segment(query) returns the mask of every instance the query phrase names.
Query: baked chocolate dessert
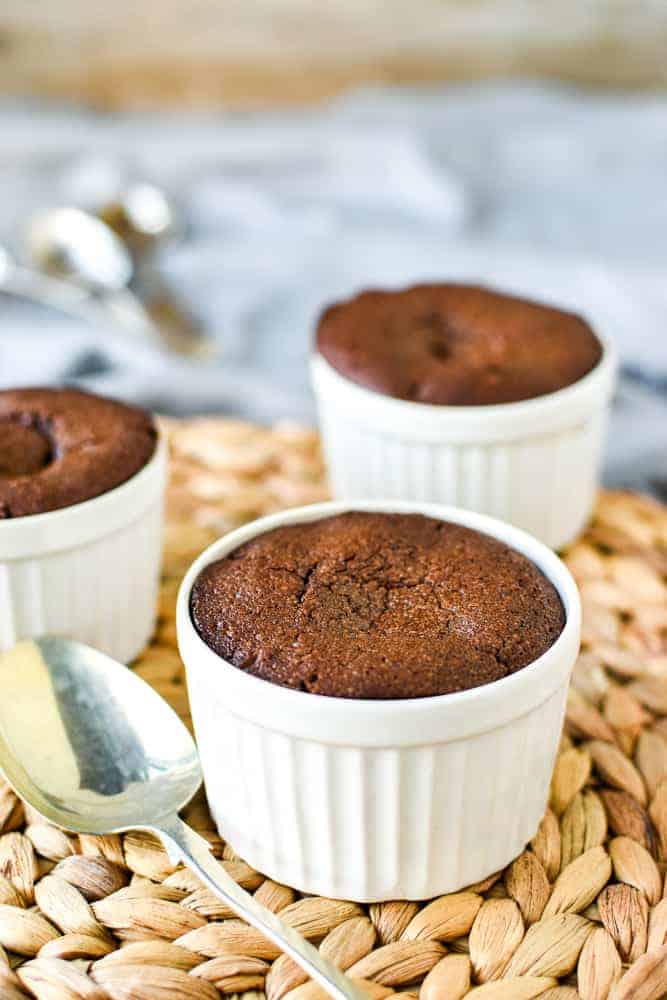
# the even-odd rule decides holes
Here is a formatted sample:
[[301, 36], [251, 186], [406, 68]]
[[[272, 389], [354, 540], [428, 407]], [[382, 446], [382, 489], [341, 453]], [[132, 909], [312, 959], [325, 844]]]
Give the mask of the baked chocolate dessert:
[[434, 405], [491, 405], [535, 398], [569, 386], [590, 372], [599, 363], [603, 348], [590, 326], [581, 317], [562, 310], [479, 287], [451, 284], [418, 285], [401, 291], [366, 291], [348, 301], [332, 305], [322, 314], [316, 334], [317, 350], [331, 366], [347, 378], [367, 388], [395, 398]]
[[150, 416], [140, 409], [74, 389], [32, 389], [0, 390], [0, 519], [22, 517], [63, 508], [100, 495], [130, 479], [149, 461], [155, 449], [157, 432]]
[[393, 699], [439, 695], [475, 687], [502, 678], [530, 664], [553, 644], [566, 623], [558, 592], [531, 561], [498, 540], [462, 526], [414, 514], [350, 512], [313, 522], [281, 527], [258, 536], [201, 571], [191, 594], [191, 616], [200, 637], [220, 656], [242, 670], [277, 684], [318, 694], [348, 698]]

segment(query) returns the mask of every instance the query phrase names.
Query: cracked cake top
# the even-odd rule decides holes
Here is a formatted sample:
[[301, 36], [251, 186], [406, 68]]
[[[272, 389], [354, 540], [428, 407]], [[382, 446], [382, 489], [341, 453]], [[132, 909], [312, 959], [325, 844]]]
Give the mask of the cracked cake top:
[[400, 291], [369, 290], [323, 311], [316, 334], [317, 350], [337, 372], [364, 387], [395, 398], [435, 405], [490, 405], [531, 399], [562, 389], [587, 375], [602, 358], [602, 345], [585, 319], [566, 311], [480, 287], [452, 284], [417, 285]]
[[191, 615], [200, 637], [220, 656], [242, 670], [281, 685], [327, 696], [379, 699], [414, 698], [455, 692], [494, 681], [530, 664], [552, 645], [565, 625], [564, 610], [555, 588], [529, 559], [494, 538], [458, 525], [414, 514], [351, 512], [316, 521], [277, 528], [255, 537], [202, 571], [191, 590]]

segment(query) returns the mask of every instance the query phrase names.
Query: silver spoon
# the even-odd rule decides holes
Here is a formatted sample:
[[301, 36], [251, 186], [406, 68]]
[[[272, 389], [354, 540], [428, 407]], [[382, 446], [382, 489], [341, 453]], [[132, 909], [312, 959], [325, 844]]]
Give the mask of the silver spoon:
[[169, 345], [180, 352], [197, 354], [202, 357], [212, 356], [220, 351], [213, 339], [205, 335], [200, 326], [163, 280], [154, 264], [155, 258], [161, 247], [183, 233], [185, 227], [177, 204], [166, 191], [154, 184], [139, 181], [130, 184], [119, 192], [117, 197], [101, 206], [97, 214], [121, 240], [130, 253], [134, 267], [133, 285], [153, 320], [161, 329]]
[[27, 246], [31, 261], [40, 272], [77, 285], [86, 290], [113, 313], [114, 319], [128, 329], [187, 356], [209, 354], [210, 341], [199, 332], [179, 322], [177, 330], [168, 324], [174, 311], [160, 310], [160, 319], [166, 323], [156, 323], [147, 308], [128, 286], [135, 274], [135, 264], [129, 248], [106, 222], [87, 212], [72, 206], [48, 210], [36, 216], [30, 221], [27, 231]]
[[133, 268], [131, 257], [123, 243], [104, 222], [77, 208], [66, 207], [48, 210], [36, 216], [30, 221], [27, 232], [28, 249], [34, 261], [41, 269], [54, 276], [74, 281], [98, 292], [110, 291], [115, 292], [125, 288], [131, 279]]
[[365, 994], [299, 934], [240, 887], [210, 853], [208, 842], [181, 820], [177, 814], [201, 786], [202, 776], [196, 748], [188, 731], [165, 701], [133, 672], [112, 659], [80, 643], [56, 637], [25, 641], [0, 656], [0, 767], [18, 794], [51, 822], [76, 833], [106, 834], [138, 829], [159, 835], [173, 860], [182, 860], [205, 884], [246, 921], [263, 932], [338, 1000], [364, 1000]]
[[95, 298], [98, 303], [106, 306], [123, 327], [158, 343], [163, 339], [140, 301], [127, 287], [133, 272], [132, 257], [120, 239], [104, 222], [77, 208], [56, 208], [36, 216], [30, 221], [27, 232], [27, 245], [31, 261], [39, 272], [63, 282], [72, 283]]

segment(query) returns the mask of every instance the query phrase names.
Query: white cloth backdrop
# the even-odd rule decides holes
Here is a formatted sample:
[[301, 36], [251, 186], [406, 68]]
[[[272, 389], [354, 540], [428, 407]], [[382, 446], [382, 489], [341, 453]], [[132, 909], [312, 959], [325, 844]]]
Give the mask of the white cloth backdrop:
[[203, 368], [132, 345], [111, 331], [90, 329], [60, 316], [0, 298], [0, 385], [73, 381], [177, 414], [210, 410], [269, 420], [277, 417], [314, 418], [305, 363], [314, 320], [325, 302], [368, 285], [394, 285], [444, 277], [487, 282], [579, 309], [620, 345], [624, 368], [606, 469], [607, 480], [667, 491], [667, 96], [587, 96], [572, 90], [527, 84], [495, 85], [459, 89], [362, 91], [312, 111], [256, 114], [105, 116], [70, 107], [17, 103], [0, 105], [0, 239], [19, 255], [26, 218], [41, 207], [69, 202], [89, 205], [110, 194], [124, 178], [146, 177], [166, 186], [179, 198], [187, 224], [186, 238], [164, 250], [159, 263], [167, 279], [223, 346], [221, 363]]

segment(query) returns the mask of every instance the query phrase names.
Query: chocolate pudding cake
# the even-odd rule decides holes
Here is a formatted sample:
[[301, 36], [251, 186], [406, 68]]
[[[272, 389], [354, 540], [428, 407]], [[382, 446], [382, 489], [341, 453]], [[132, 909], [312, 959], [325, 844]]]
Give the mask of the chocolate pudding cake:
[[554, 643], [565, 625], [564, 610], [556, 589], [529, 559], [492, 537], [461, 526], [415, 514], [349, 512], [312, 522], [280, 527], [257, 536], [204, 569], [195, 582], [191, 596], [191, 616], [201, 639], [222, 658], [250, 674], [280, 685], [322, 695], [362, 699], [418, 698], [465, 690], [500, 679], [532, 663]]
[[516, 402], [548, 394], [577, 382], [595, 367], [602, 357], [602, 345], [587, 322], [576, 314], [480, 287], [452, 284], [418, 285], [401, 291], [366, 291], [348, 301], [332, 305], [321, 315], [316, 336], [317, 352], [340, 374], [366, 388], [397, 399], [436, 405], [475, 406]]
[[15, 518], [60, 509], [98, 496], [129, 480], [148, 462], [155, 450], [156, 430], [150, 416], [140, 409], [74, 389], [33, 388], [0, 391], [0, 519]]

